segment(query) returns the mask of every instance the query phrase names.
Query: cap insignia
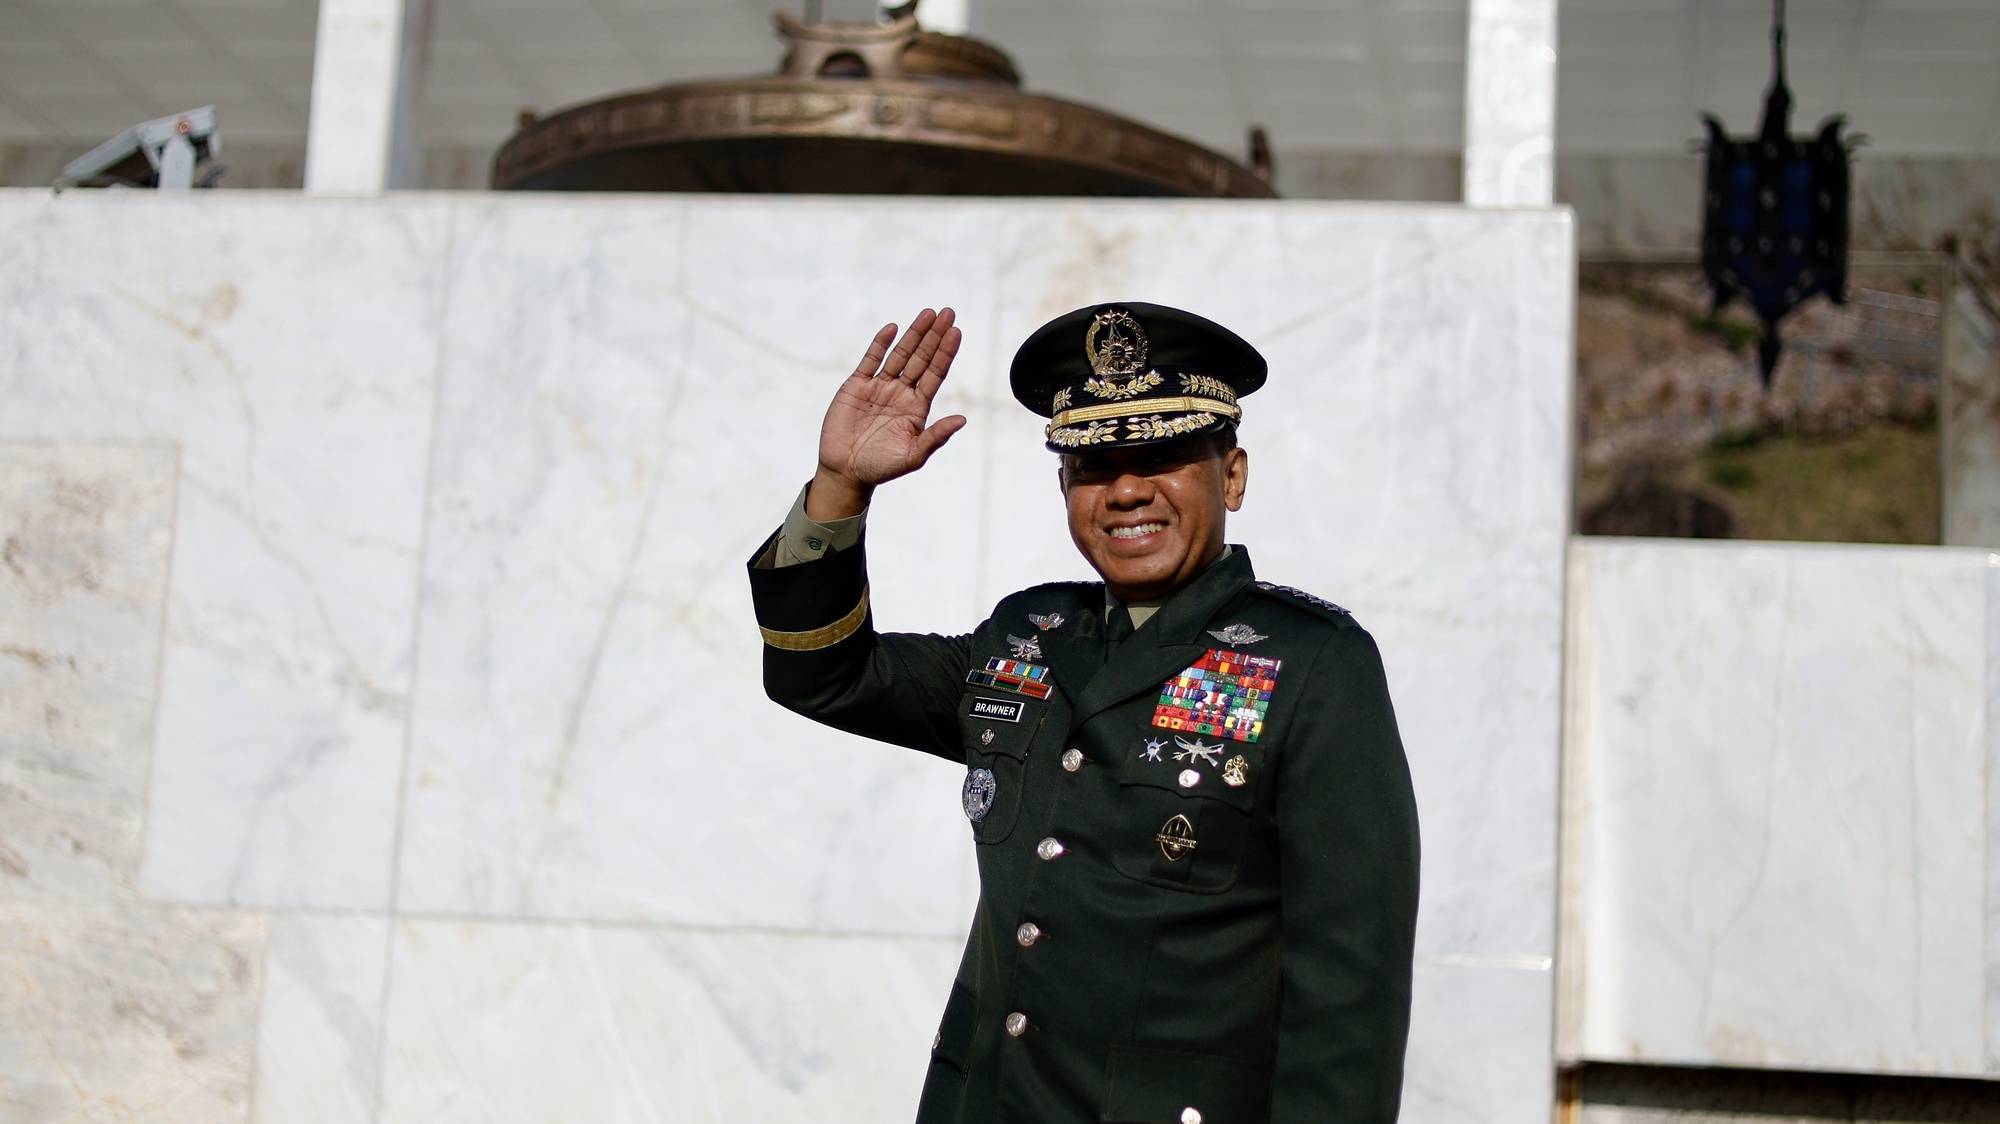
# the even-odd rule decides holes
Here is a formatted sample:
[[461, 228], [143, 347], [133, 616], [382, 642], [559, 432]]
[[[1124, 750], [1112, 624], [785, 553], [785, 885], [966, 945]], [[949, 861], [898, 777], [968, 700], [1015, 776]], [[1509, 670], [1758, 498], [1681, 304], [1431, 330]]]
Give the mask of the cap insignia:
[[1093, 373], [1099, 376], [1132, 375], [1145, 369], [1148, 364], [1148, 341], [1144, 329], [1128, 310], [1111, 307], [1097, 313], [1087, 331], [1085, 346]]
[[1068, 408], [1071, 402], [1073, 388], [1066, 386], [1056, 391], [1052, 401], [1051, 414], [1058, 413]]

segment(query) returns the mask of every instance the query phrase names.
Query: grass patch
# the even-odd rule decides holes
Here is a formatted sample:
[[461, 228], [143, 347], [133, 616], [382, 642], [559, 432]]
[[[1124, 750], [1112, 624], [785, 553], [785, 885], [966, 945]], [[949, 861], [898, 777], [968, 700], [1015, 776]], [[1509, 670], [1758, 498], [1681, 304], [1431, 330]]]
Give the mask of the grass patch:
[[[1728, 509], [1736, 538], [1756, 540], [1937, 544], [1941, 536], [1940, 437], [1934, 420], [1928, 417], [1905, 424], [1883, 423], [1862, 431], [1833, 436], [1802, 436], [1780, 433], [1742, 432], [1719, 435], [1709, 448], [1677, 464], [1660, 466], [1655, 475], [1670, 487], [1710, 499]], [[1612, 493], [1617, 473], [1611, 467], [1586, 471], [1578, 480], [1580, 509], [1590, 509]]]
[[1739, 537], [1761, 539], [1936, 544], [1940, 535], [1939, 437], [1934, 425], [1910, 426], [1883, 424], [1862, 431], [1834, 436], [1769, 435], [1753, 442], [1719, 443], [1682, 470], [1684, 485], [1704, 480], [1724, 494], [1715, 496], [1731, 510]]
[[1716, 486], [1732, 492], [1746, 491], [1756, 484], [1756, 475], [1754, 469], [1740, 461], [1716, 461], [1707, 465], [1707, 476], [1709, 481]]
[[1740, 429], [1722, 431], [1712, 438], [1709, 447], [1711, 452], [1722, 453], [1748, 450], [1755, 448], [1763, 443], [1768, 435], [1766, 430], [1754, 426]]
[[1762, 333], [1761, 325], [1756, 322], [1714, 313], [1688, 314], [1685, 322], [1692, 331], [1718, 338], [1731, 352], [1740, 353], [1756, 342]]

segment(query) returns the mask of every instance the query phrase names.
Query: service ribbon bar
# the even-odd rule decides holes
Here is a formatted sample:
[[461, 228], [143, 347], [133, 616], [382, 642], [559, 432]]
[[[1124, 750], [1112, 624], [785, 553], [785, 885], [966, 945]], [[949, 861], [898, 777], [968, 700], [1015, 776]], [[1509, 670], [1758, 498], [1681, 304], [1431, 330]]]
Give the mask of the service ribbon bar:
[[1163, 684], [1152, 721], [1154, 727], [1255, 743], [1261, 735], [1281, 664], [1278, 659], [1210, 648], [1200, 660]]
[[1009, 691], [1038, 699], [1046, 699], [1050, 696], [1049, 668], [1019, 660], [994, 657], [987, 660], [985, 669], [975, 669], [968, 672], [966, 678], [967, 684]]

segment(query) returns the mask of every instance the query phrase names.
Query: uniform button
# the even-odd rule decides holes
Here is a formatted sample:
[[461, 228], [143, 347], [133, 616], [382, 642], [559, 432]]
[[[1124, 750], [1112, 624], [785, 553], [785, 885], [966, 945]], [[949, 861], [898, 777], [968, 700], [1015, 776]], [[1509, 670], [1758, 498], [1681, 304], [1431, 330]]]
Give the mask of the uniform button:
[[1193, 1107], [1185, 1107], [1180, 1116], [1180, 1124], [1202, 1124], [1203, 1116], [1199, 1110]]
[[1082, 752], [1075, 748], [1070, 748], [1062, 755], [1061, 762], [1062, 766], [1066, 771], [1074, 773], [1080, 770], [1084, 759]]
[[1006, 1016], [1005, 1025], [1006, 1032], [1012, 1037], [1021, 1037], [1029, 1027], [1028, 1019], [1025, 1014], [1017, 1011]]
[[1192, 769], [1185, 769], [1178, 775], [1178, 782], [1182, 788], [1192, 788], [1200, 782], [1200, 774]]
[[1039, 926], [1032, 922], [1025, 922], [1017, 928], [1016, 938], [1019, 945], [1024, 948], [1032, 946], [1042, 934]]
[[941, 1047], [941, 1032], [933, 1036], [934, 1038], [931, 1049], [934, 1051]]
[[1053, 837], [1047, 837], [1040, 841], [1036, 849], [1039, 857], [1045, 861], [1055, 859], [1065, 852], [1065, 846]]

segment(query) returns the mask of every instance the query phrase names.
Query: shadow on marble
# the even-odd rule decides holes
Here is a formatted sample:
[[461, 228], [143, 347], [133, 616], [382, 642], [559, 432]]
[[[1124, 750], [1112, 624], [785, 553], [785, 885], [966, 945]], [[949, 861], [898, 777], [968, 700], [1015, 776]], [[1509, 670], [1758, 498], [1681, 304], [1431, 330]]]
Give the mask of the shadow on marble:
[[1566, 1088], [1574, 1088], [1579, 1124], [1822, 1124], [1829, 1121], [1883, 1124], [1923, 1121], [1941, 1124], [1971, 1124], [2000, 1119], [2000, 1084], [1975, 1080], [1657, 1066], [1591, 1064], [1566, 1076]]

